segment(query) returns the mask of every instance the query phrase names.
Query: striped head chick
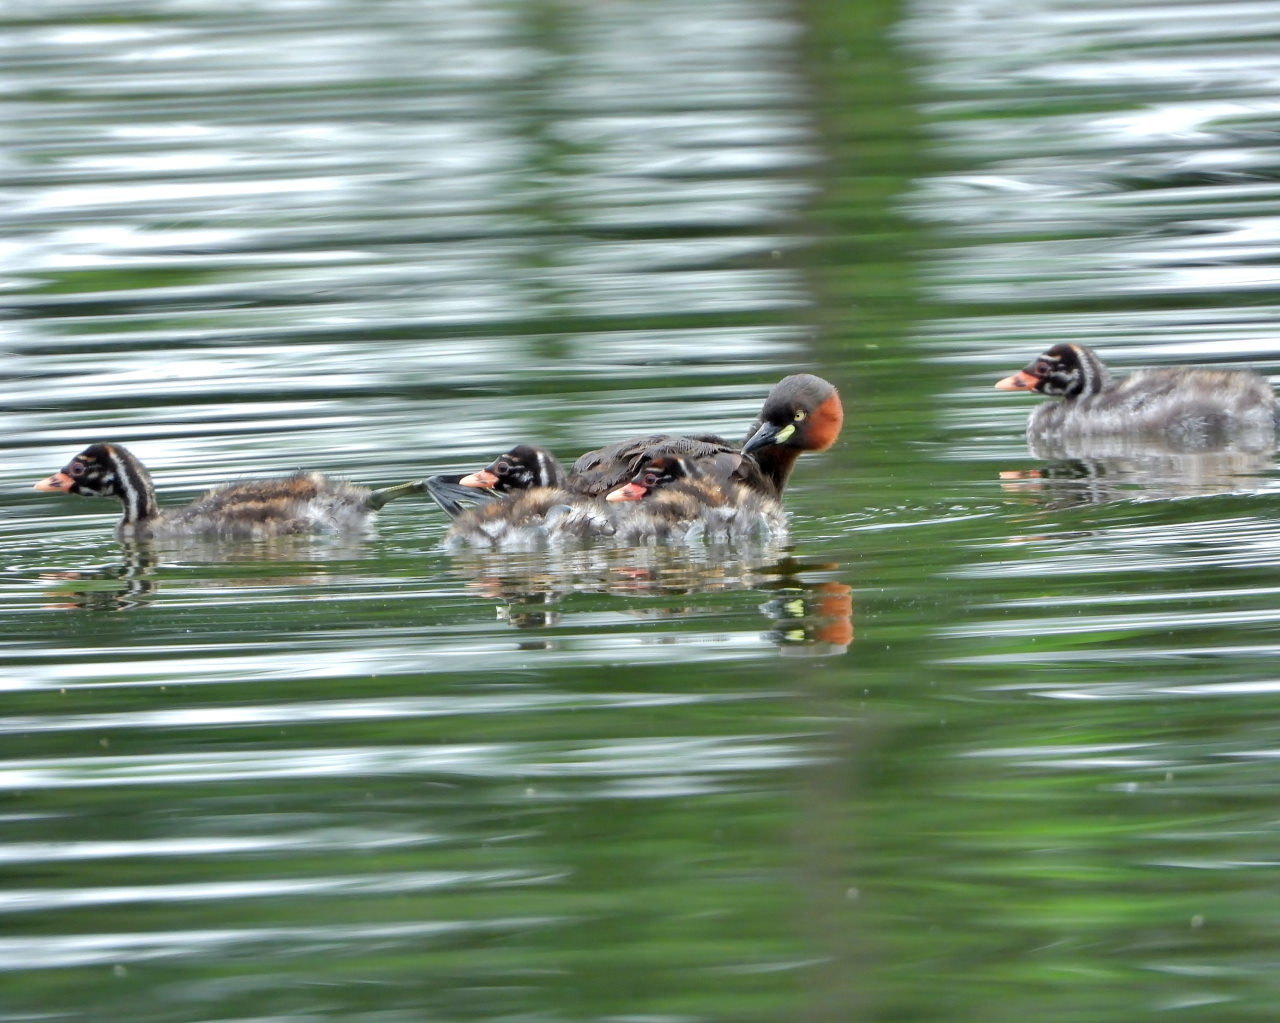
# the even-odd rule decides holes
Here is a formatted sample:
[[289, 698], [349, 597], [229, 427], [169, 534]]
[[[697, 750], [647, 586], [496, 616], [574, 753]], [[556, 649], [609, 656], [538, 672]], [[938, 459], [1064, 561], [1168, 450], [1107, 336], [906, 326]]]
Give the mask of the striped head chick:
[[501, 494], [510, 494], [539, 487], [561, 487], [565, 481], [565, 471], [555, 456], [541, 447], [521, 444], [500, 455], [486, 468], [462, 477], [458, 482], [462, 487], [489, 489]]
[[1274, 447], [1278, 405], [1268, 379], [1248, 370], [1171, 366], [1138, 369], [1116, 381], [1095, 351], [1080, 343], [1057, 343], [1019, 371], [998, 381], [994, 388], [1004, 391], [1031, 391], [1060, 399], [1038, 405], [1028, 418], [1027, 435], [1035, 443], [1102, 438], [1159, 438], [1174, 451], [1210, 451], [1230, 445], [1248, 451]]
[[1008, 391], [1025, 390], [1051, 396], [1072, 399], [1100, 393], [1111, 386], [1112, 380], [1109, 370], [1093, 350], [1084, 345], [1061, 343], [1052, 346], [1022, 369], [995, 383], [995, 389]]
[[649, 461], [628, 483], [607, 494], [607, 502], [629, 505], [630, 511], [619, 518], [616, 535], [624, 541], [719, 539], [764, 535], [784, 535], [787, 523], [780, 501], [733, 478], [729, 461], [699, 461], [677, 455], [663, 455]]
[[517, 445], [497, 458], [486, 468], [458, 480], [459, 488], [487, 491], [501, 499], [466, 510], [456, 517], [445, 538], [446, 544], [515, 549], [536, 548], [556, 543], [613, 535], [614, 517], [609, 506], [599, 499], [565, 489], [565, 472], [556, 458], [544, 449], [530, 445]]
[[564, 483], [565, 472], [554, 455], [540, 447], [522, 444], [501, 455], [485, 468], [471, 473], [456, 475], [435, 475], [424, 481], [425, 490], [453, 520], [464, 514], [464, 505], [482, 505], [488, 502], [505, 498], [540, 487], [558, 487]]
[[303, 472], [286, 477], [246, 481], [214, 488], [187, 506], [175, 509], [160, 509], [149, 472], [126, 447], [111, 442], [90, 445], [54, 474], [34, 485], [39, 491], [118, 499], [123, 510], [115, 532], [121, 539], [143, 539], [188, 536], [255, 538], [303, 533], [364, 531], [385, 499], [385, 492], [370, 490], [314, 472]]

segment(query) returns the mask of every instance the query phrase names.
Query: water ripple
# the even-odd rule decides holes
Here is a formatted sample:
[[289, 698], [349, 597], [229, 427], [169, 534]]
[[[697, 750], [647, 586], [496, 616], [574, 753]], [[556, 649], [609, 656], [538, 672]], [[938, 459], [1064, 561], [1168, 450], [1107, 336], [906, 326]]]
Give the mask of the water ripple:
[[623, 740], [573, 747], [544, 743], [492, 743], [287, 750], [187, 754], [177, 758], [159, 755], [109, 756], [0, 762], [0, 790], [21, 791], [155, 785], [202, 785], [272, 779], [364, 777], [375, 775], [430, 774], [477, 778], [514, 776], [548, 780], [593, 779], [594, 798], [613, 798], [625, 792], [631, 799], [646, 794], [669, 797], [678, 791], [688, 794], [714, 792], [723, 786], [720, 776], [738, 773], [788, 769], [814, 762], [813, 754], [798, 743], [780, 742], [776, 736], [735, 738], [667, 737], [657, 740]]

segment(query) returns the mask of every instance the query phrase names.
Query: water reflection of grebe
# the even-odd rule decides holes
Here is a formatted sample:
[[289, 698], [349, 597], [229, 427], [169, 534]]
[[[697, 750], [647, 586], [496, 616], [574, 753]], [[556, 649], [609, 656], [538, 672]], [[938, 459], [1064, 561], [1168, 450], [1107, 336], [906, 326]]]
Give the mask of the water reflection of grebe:
[[[229, 544], [220, 536], [184, 536], [122, 541], [120, 562], [91, 568], [42, 572], [38, 578], [47, 583], [48, 609], [129, 610], [147, 605], [160, 596], [166, 584], [176, 585], [180, 591], [189, 575], [181, 566], [199, 565], [199, 587], [203, 592], [223, 588], [239, 590], [288, 587], [314, 591], [314, 595], [299, 595], [293, 599], [326, 599], [338, 574], [329, 564], [358, 561], [368, 557], [367, 537], [359, 535], [288, 534]], [[223, 572], [212, 566], [236, 566], [233, 571]], [[253, 566], [263, 566], [260, 573], [253, 570]], [[281, 564], [291, 566], [282, 573]]]
[[517, 552], [472, 549], [454, 559], [452, 573], [467, 579], [470, 591], [499, 602], [498, 616], [519, 629], [534, 630], [556, 626], [591, 593], [629, 599], [620, 613], [630, 617], [683, 619], [724, 616], [724, 594], [736, 591], [761, 591], [768, 597], [758, 610], [771, 622], [764, 638], [787, 653], [814, 656], [843, 652], [853, 638], [852, 589], [843, 582], [805, 578], [816, 572], [827, 576], [840, 566], [795, 557], [775, 542], [745, 541], [731, 545], [710, 543], [693, 547], [592, 545]]

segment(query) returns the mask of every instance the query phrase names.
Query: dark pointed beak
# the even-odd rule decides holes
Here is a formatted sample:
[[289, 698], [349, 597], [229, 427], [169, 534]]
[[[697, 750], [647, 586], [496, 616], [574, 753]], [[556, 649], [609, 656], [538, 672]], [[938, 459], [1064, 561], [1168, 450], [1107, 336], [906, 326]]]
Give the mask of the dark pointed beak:
[[742, 449], [742, 454], [749, 454], [764, 447], [786, 443], [795, 431], [794, 424], [788, 424], [782, 427], [767, 423], [763, 423], [744, 445]]

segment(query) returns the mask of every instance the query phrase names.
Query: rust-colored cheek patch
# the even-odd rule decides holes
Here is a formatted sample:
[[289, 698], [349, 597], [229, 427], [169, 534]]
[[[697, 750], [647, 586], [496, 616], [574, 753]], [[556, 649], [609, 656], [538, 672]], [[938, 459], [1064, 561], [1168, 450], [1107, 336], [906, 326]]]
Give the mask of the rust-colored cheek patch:
[[830, 447], [837, 439], [841, 431], [843, 423], [843, 408], [838, 396], [833, 394], [819, 405], [814, 414], [810, 433], [814, 444], [813, 450], [820, 451]]

